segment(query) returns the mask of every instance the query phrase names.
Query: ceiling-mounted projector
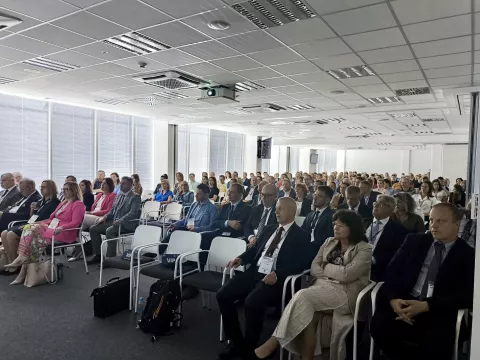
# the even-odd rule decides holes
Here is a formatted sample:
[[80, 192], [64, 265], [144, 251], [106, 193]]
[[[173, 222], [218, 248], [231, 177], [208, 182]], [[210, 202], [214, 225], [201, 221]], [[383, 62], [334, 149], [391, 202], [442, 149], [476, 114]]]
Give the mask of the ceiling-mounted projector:
[[217, 87], [202, 88], [201, 96], [198, 100], [207, 102], [213, 104], [217, 105], [222, 104], [229, 104], [233, 102], [237, 102], [235, 99], [235, 91], [229, 88], [222, 86], [215, 86]]

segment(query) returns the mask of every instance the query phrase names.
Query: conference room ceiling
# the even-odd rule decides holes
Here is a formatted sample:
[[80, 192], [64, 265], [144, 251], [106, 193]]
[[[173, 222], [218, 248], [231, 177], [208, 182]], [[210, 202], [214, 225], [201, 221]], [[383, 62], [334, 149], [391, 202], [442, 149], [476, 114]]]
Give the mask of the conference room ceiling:
[[[294, 2], [305, 5], [300, 18], [287, 14], [288, 21], [262, 22], [243, 9], [270, 9], [266, 0], [0, 0], [0, 14], [21, 19], [21, 24], [0, 31], [0, 92], [42, 98], [153, 118], [179, 124], [193, 123], [202, 126], [254, 135], [272, 136], [281, 143], [301, 146], [307, 144], [354, 147], [422, 146], [428, 143], [467, 142], [469, 102], [467, 97], [452, 97], [455, 101], [447, 101], [445, 93], [454, 94], [456, 88], [475, 87], [480, 81], [480, 13], [480, 0], [281, 0], [287, 10], [295, 7]], [[202, 91], [197, 88], [166, 90], [134, 80], [137, 76], [168, 70], [180, 71], [214, 85], [254, 84], [257, 89], [237, 92], [237, 102], [215, 105], [199, 100]], [[140, 55], [111, 45], [120, 35], [148, 36], [151, 47]], [[272, 104], [281, 110], [269, 113], [246, 112], [244, 106]], [[230, 23], [227, 30], [214, 30], [207, 25], [219, 20]]]

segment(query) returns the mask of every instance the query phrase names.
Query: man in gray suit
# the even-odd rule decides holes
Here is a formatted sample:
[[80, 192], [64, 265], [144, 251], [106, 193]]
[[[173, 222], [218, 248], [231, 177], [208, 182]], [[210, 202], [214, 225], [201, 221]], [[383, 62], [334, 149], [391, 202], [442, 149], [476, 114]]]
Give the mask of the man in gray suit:
[[5, 190], [0, 193], [0, 211], [3, 211], [17, 202], [22, 198], [22, 195], [15, 183], [15, 176], [11, 173], [6, 173], [1, 176], [1, 187]]
[[[86, 262], [92, 264], [100, 263], [101, 259], [101, 248], [102, 242], [101, 235], [106, 235], [107, 239], [112, 239], [118, 237], [119, 229], [123, 233], [133, 233], [138, 224], [141, 213], [141, 197], [132, 191], [133, 185], [133, 180], [129, 177], [122, 177], [120, 184], [120, 192], [116, 197], [114, 203], [110, 212], [96, 220], [98, 221], [89, 230], [93, 248], [94, 256]], [[112, 257], [116, 256], [117, 241], [108, 242], [106, 257]]]

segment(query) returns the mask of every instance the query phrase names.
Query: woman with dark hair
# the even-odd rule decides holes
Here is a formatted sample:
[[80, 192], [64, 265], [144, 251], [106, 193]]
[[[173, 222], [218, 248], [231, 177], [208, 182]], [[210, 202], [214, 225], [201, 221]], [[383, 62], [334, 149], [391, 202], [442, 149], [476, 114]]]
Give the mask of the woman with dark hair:
[[114, 186], [114, 193], [117, 194], [120, 192], [120, 178], [118, 173], [114, 172], [112, 174], [111, 172], [110, 178], [112, 179]]
[[82, 180], [79, 184], [80, 189], [83, 197], [83, 202], [87, 211], [91, 211], [92, 206], [94, 202], [94, 196], [92, 192], [92, 183], [88, 180]]
[[464, 190], [462, 186], [456, 183], [453, 187], [454, 191], [450, 193], [449, 202], [452, 203], [458, 207], [465, 207], [466, 199], [466, 195]]
[[92, 206], [90, 211], [87, 210], [84, 223], [84, 231], [88, 230], [89, 227], [93, 225], [98, 218], [108, 213], [111, 209], [113, 205], [116, 194], [114, 192], [115, 189], [113, 180], [110, 178], [105, 178], [102, 182], [101, 188], [102, 192], [98, 193]]
[[[168, 175], [166, 174], [162, 174], [160, 178], [160, 183], [158, 183], [153, 193], [155, 195], [162, 189], [162, 185], [161, 185], [164, 180], [167, 180], [168, 182]], [[176, 187], [179, 184], [175, 184]], [[174, 193], [176, 193], [175, 191]]]
[[[346, 354], [345, 339], [352, 326], [357, 296], [368, 283], [372, 256], [372, 246], [366, 242], [363, 220], [356, 212], [347, 210], [340, 210], [333, 215], [334, 227], [334, 237], [327, 239], [320, 249], [311, 266], [311, 274], [315, 281], [311, 287], [298, 291], [285, 309], [272, 337], [254, 352], [257, 358], [263, 359], [271, 355], [280, 345], [293, 353], [301, 356], [302, 360], [310, 360], [322, 353], [322, 348], [330, 347], [330, 359], [344, 359]], [[332, 317], [331, 325], [326, 321], [325, 317]]]
[[133, 179], [133, 192], [136, 194], [141, 196], [143, 192], [143, 189], [141, 184], [140, 179], [138, 174], [132, 174], [131, 178]]
[[[183, 173], [179, 172], [175, 173], [176, 181], [174, 185], [174, 194], [177, 194], [179, 190], [179, 185], [184, 181], [184, 177]], [[196, 189], [192, 189], [192, 191], [194, 190]], [[157, 187], [158, 189], [158, 184]]]
[[301, 183], [298, 183], [295, 187], [295, 191], [297, 196], [295, 200], [297, 205], [297, 209], [296, 216], [306, 217], [312, 210], [312, 200], [307, 197], [308, 193], [308, 191], [306, 185]]
[[416, 210], [419, 215], [423, 217], [425, 221], [429, 221], [429, 216], [432, 206], [436, 204], [437, 202], [436, 198], [432, 195], [433, 186], [431, 182], [427, 180], [421, 183], [419, 193], [412, 196], [415, 201], [417, 206]]
[[215, 177], [209, 177], [208, 180], [208, 185], [210, 189], [209, 198], [213, 200], [215, 203], [218, 199], [219, 191], [219, 189], [217, 186], [217, 182]]
[[434, 196], [437, 200], [439, 202], [447, 202], [448, 200], [449, 193], [445, 190], [443, 188], [439, 179], [436, 179], [432, 181], [433, 192], [432, 190], [433, 197]]
[[202, 183], [208, 186], [209, 184], [209, 180], [208, 176], [202, 176]]
[[227, 183], [227, 187], [228, 187], [228, 183], [229, 183], [232, 177], [231, 173], [230, 171], [226, 171], [225, 174], [225, 183]]
[[402, 224], [405, 228], [411, 232], [418, 233], [424, 233], [426, 229], [423, 218], [415, 213], [416, 205], [415, 201], [411, 195], [405, 192], [400, 192], [393, 195], [396, 205], [394, 215], [392, 219]]

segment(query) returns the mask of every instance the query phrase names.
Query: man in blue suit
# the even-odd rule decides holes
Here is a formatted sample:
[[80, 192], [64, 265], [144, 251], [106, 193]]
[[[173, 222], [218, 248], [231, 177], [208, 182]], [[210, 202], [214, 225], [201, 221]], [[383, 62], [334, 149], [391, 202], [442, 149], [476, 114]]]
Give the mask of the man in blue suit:
[[283, 189], [279, 191], [278, 197], [280, 198], [285, 197], [289, 197], [295, 199], [296, 199], [296, 193], [294, 189], [292, 188], [290, 180], [286, 179], [284, 179], [282, 183], [283, 185]]

